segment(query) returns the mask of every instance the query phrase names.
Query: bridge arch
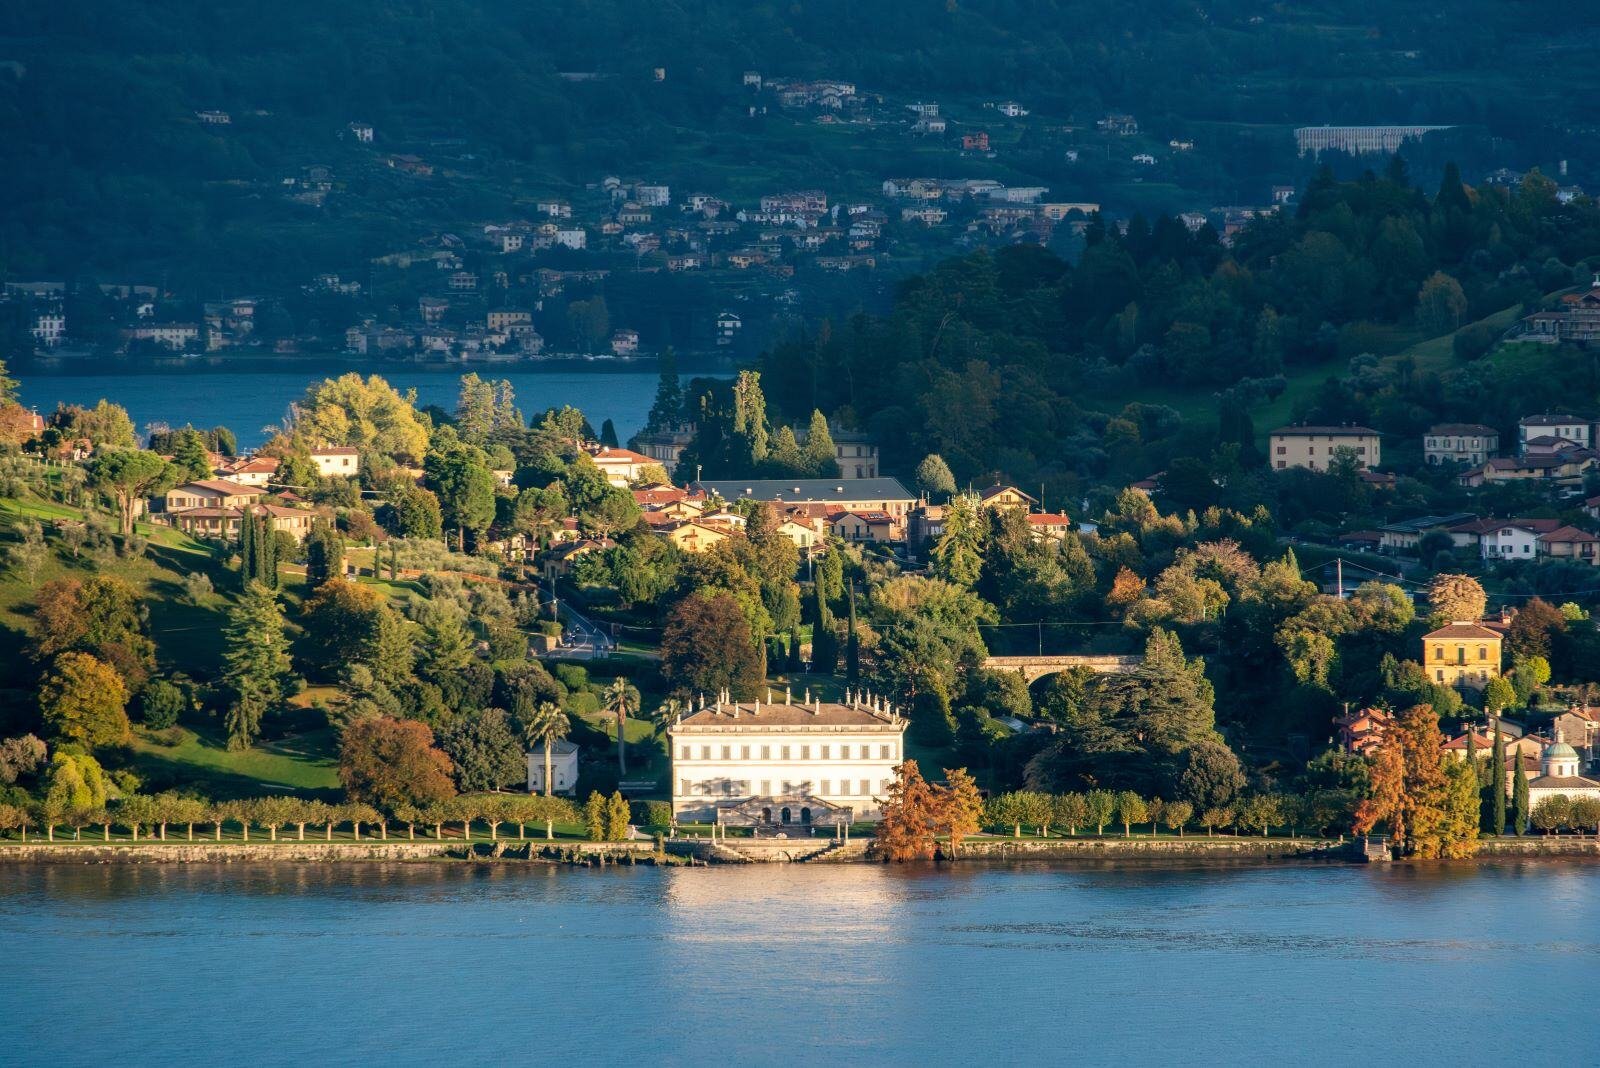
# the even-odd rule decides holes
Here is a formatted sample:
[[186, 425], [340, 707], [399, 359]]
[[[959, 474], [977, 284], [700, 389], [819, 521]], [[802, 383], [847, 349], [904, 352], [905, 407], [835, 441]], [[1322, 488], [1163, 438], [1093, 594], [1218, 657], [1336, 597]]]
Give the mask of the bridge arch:
[[1010, 670], [1019, 672], [1030, 686], [1041, 678], [1073, 668], [1083, 667], [1098, 673], [1113, 674], [1125, 674], [1135, 672], [1143, 663], [1143, 655], [1048, 655], [1044, 656], [990, 656], [984, 660], [983, 667], [993, 670]]

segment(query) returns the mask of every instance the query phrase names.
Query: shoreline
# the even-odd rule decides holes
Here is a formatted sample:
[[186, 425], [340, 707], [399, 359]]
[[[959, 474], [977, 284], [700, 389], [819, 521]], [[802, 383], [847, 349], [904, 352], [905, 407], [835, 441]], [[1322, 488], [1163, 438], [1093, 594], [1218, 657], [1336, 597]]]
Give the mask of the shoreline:
[[[0, 864], [211, 864], [252, 863], [333, 864], [385, 862], [527, 863], [575, 867], [603, 867], [616, 865], [717, 866], [769, 863], [886, 863], [871, 852], [872, 839], [806, 841], [734, 840], [725, 843], [699, 839], [668, 840], [660, 852], [653, 840], [600, 843], [570, 840], [508, 839], [492, 842], [392, 840], [367, 842], [280, 841], [276, 842], [216, 842], [177, 840], [146, 842], [0, 842]], [[986, 838], [965, 841], [956, 856], [941, 856], [939, 864], [1006, 864], [1018, 862], [1091, 862], [1102, 867], [1145, 866], [1202, 861], [1245, 864], [1361, 863], [1358, 857], [1335, 840], [1251, 838], [1041, 840]], [[1483, 839], [1473, 863], [1512, 859], [1600, 859], [1600, 837]], [[1420, 862], [1405, 859], [1389, 863], [1408, 865]]]
[[[659, 369], [658, 355], [626, 357], [544, 357], [507, 360], [395, 360], [334, 353], [249, 356], [143, 357], [131, 360], [105, 357], [61, 357], [18, 361], [12, 372], [29, 376], [68, 378], [126, 374], [134, 376], [185, 373], [228, 373], [245, 374], [337, 369], [367, 373], [490, 374], [542, 372], [616, 374], [653, 373]], [[679, 357], [679, 373], [686, 376], [730, 374], [734, 362], [724, 356]]]

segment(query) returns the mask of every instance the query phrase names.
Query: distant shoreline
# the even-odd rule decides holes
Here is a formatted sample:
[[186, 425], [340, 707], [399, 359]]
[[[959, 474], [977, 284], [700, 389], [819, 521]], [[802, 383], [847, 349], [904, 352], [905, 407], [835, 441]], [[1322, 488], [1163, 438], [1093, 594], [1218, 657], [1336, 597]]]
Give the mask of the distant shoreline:
[[[36, 377], [81, 377], [111, 375], [238, 373], [242, 374], [343, 371], [357, 371], [368, 374], [465, 374], [475, 372], [486, 378], [510, 373], [575, 372], [602, 374], [647, 373], [659, 370], [659, 356], [615, 357], [565, 357], [513, 360], [447, 361], [388, 360], [335, 354], [298, 354], [279, 356], [215, 356], [125, 359], [109, 358], [30, 358], [18, 361], [13, 372]], [[681, 376], [732, 374], [732, 359], [713, 357], [682, 357], [678, 366]]]

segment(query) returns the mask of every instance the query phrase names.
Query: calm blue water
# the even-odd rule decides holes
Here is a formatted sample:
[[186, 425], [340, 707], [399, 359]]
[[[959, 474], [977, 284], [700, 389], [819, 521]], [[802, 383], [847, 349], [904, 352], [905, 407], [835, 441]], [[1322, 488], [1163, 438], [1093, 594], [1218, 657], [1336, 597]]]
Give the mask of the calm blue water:
[[[104, 398], [125, 406], [141, 434], [149, 423], [163, 422], [175, 427], [190, 423], [201, 428], [224, 425], [235, 431], [241, 447], [254, 447], [267, 440], [262, 428], [281, 424], [290, 402], [303, 396], [309, 384], [349, 369], [315, 367], [288, 371], [187, 371], [84, 375], [20, 375], [22, 402], [46, 415], [61, 402], [91, 405]], [[657, 380], [655, 372], [602, 372], [506, 370], [478, 367], [481, 377], [511, 380], [519, 406], [526, 416], [565, 403], [583, 410], [597, 431], [606, 418], [612, 419], [623, 442], [643, 425], [654, 397]], [[363, 369], [363, 373], [378, 373], [401, 391], [416, 387], [419, 405], [436, 404], [453, 411], [457, 400], [460, 372], [433, 372], [403, 368]]]
[[0, 1062], [19, 1065], [207, 1065], [578, 1063], [691, 1064], [1359, 1064], [1403, 1058], [1411, 1064], [1592, 1064], [1592, 996], [1600, 977], [1600, 865], [1554, 861], [1454, 867], [973, 868], [952, 870], [817, 865], [587, 871], [434, 865], [0, 868]]

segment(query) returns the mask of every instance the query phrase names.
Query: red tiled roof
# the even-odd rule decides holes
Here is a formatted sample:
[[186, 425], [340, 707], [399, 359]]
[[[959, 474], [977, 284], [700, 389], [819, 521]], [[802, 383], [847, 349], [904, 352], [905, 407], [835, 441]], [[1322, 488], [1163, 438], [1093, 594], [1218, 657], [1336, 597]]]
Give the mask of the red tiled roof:
[[1441, 628], [1425, 635], [1424, 640], [1438, 639], [1442, 640], [1461, 639], [1459, 640], [1488, 639], [1499, 640], [1502, 636], [1498, 632], [1478, 623], [1464, 622], [1453, 622]]

